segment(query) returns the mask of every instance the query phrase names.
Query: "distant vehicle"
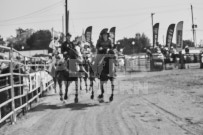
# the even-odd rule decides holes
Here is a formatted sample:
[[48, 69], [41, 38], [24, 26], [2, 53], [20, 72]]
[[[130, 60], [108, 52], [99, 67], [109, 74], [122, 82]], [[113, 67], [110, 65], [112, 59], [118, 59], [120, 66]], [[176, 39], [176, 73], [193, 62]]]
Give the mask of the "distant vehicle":
[[182, 51], [183, 67], [187, 69], [190, 68], [201, 68], [202, 58], [203, 57], [202, 54], [201, 49], [191, 49], [190, 48], [189, 53], [185, 53], [185, 50], [182, 50]]
[[162, 53], [154, 53], [152, 54], [151, 63], [151, 71], [158, 71], [163, 70], [164, 64], [164, 57]]

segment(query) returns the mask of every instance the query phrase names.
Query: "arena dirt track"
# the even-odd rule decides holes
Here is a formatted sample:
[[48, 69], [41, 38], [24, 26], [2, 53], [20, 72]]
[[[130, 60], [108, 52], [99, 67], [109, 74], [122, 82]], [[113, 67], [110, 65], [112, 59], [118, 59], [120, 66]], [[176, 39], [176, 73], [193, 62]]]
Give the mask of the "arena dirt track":
[[[203, 70], [175, 70], [169, 71], [143, 73], [136, 73], [124, 75], [120, 74], [116, 82], [116, 87], [114, 101], [110, 103], [108, 102], [110, 87], [110, 83], [107, 84], [106, 88], [105, 103], [100, 103], [96, 100], [90, 100], [90, 95], [83, 90], [80, 95], [78, 104], [73, 103], [74, 91], [71, 92], [69, 100], [65, 103], [59, 102], [59, 96], [51, 91], [39, 104], [38, 106], [33, 109], [25, 116], [19, 119], [15, 125], [6, 125], [0, 129], [0, 135], [203, 135]], [[74, 89], [74, 84], [72, 84], [70, 89]], [[98, 84], [96, 84], [95, 89], [98, 89]]]

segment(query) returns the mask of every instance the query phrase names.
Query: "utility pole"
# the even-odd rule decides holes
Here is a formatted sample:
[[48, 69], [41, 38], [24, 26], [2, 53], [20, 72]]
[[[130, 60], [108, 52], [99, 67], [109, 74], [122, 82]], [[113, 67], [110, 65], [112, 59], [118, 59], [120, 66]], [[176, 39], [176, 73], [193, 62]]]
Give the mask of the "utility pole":
[[154, 40], [153, 27], [153, 15], [156, 13], [151, 13], [152, 26], [152, 43], [154, 49]]
[[69, 31], [69, 15], [68, 6], [68, 2], [69, 1], [65, 0], [65, 27], [66, 25], [65, 31], [65, 33], [66, 35]]
[[193, 11], [193, 6], [191, 4], [191, 8], [192, 22], [192, 26], [193, 40], [194, 45], [196, 48], [196, 33], [195, 28], [197, 28], [197, 25], [194, 24]]
[[62, 33], [65, 34], [64, 31], [64, 16], [62, 14]]

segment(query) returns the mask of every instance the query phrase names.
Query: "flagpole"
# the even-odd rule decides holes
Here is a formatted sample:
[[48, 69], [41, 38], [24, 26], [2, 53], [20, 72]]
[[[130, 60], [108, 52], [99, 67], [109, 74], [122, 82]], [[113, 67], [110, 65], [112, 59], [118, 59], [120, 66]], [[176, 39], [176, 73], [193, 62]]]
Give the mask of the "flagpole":
[[68, 2], [69, 1], [65, 0], [65, 25], [66, 27], [65, 32], [68, 33], [69, 31], [69, 13], [68, 6]]
[[191, 4], [191, 8], [192, 22], [192, 26], [193, 38], [194, 46], [197, 47], [196, 44], [196, 34], [194, 22], [193, 13], [193, 6]]
[[152, 45], [154, 49], [154, 42], [153, 29], [153, 15], [156, 13], [151, 13], [152, 26]]
[[64, 35], [64, 16], [62, 14], [62, 32]]

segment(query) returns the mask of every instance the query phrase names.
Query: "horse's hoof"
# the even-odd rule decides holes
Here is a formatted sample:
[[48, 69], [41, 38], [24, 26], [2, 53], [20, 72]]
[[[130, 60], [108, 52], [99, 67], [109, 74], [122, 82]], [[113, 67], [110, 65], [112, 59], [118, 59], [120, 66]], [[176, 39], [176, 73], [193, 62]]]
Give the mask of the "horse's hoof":
[[91, 99], [93, 100], [94, 99], [94, 95], [91, 95]]
[[64, 99], [67, 100], [68, 98], [68, 96], [64, 96]]
[[110, 103], [111, 102], [113, 101], [113, 97], [112, 95], [109, 99]]
[[78, 98], [75, 98], [74, 102], [77, 103], [78, 103]]
[[103, 103], [105, 101], [103, 100], [105, 99], [101, 98], [97, 100], [100, 102], [98, 103]]
[[60, 97], [60, 100], [63, 101], [63, 99], [64, 98]]
[[100, 94], [98, 97], [98, 99], [104, 98], [102, 97], [104, 96]]

